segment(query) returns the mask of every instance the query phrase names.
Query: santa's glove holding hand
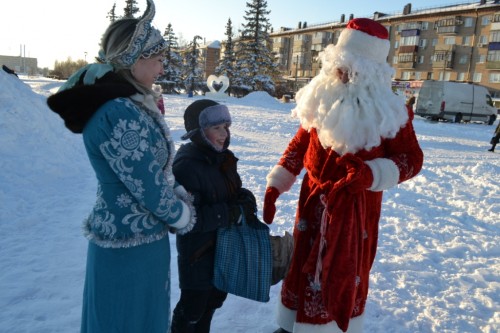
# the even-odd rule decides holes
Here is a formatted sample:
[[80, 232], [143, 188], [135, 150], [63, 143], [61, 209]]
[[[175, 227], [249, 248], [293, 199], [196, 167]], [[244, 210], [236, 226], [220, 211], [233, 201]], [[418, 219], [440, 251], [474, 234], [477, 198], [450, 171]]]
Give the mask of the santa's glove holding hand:
[[266, 189], [266, 190], [264, 198], [263, 211], [263, 217], [264, 221], [268, 224], [272, 223], [276, 212], [276, 208], [275, 203], [280, 194], [280, 193], [277, 188], [271, 186]]
[[345, 179], [345, 186], [347, 190], [351, 193], [357, 193], [361, 191], [366, 190], [372, 186], [374, 180], [373, 175], [371, 169], [363, 160], [351, 153], [347, 153], [337, 159], [337, 164], [340, 166], [345, 166], [347, 173]]

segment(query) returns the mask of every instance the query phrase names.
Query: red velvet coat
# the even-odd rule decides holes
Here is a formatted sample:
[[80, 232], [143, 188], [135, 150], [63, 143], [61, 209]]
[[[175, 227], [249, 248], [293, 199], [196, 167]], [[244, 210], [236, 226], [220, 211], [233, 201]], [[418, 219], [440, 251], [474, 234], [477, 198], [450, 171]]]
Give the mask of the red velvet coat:
[[[341, 185], [346, 175], [346, 168], [337, 164], [338, 154], [330, 149], [324, 149], [320, 143], [315, 128], [308, 132], [301, 127], [289, 144], [278, 164], [296, 176], [305, 168], [307, 172], [304, 177], [301, 188], [294, 230], [295, 245], [292, 262], [289, 273], [283, 283], [281, 295], [283, 305], [289, 309], [297, 311], [296, 323], [325, 324], [334, 320], [343, 331], [347, 330], [349, 319], [363, 313], [368, 293], [369, 273], [375, 257], [378, 238], [378, 225], [381, 211], [382, 193], [366, 190], [352, 194]], [[423, 161], [423, 155], [416, 138], [412, 124], [413, 117], [411, 113], [408, 123], [400, 130], [395, 138], [382, 140], [381, 145], [368, 151], [359, 151], [355, 155], [365, 161], [381, 158], [387, 158], [393, 161], [399, 171], [399, 183], [411, 178], [420, 171]], [[323, 233], [321, 230], [323, 217]]]

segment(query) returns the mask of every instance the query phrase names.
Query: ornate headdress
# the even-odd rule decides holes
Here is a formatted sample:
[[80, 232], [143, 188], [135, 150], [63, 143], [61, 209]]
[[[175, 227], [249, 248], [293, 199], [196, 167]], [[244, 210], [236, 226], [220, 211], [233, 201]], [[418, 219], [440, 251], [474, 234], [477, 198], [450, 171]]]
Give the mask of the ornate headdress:
[[147, 58], [154, 54], [158, 53], [166, 48], [167, 44], [160, 31], [152, 26], [152, 21], [155, 14], [155, 6], [153, 0], [147, 0], [147, 7], [143, 15], [140, 19], [136, 27], [133, 35], [126, 49], [119, 53], [105, 59], [106, 62], [113, 63], [126, 68], [131, 67], [140, 57]]

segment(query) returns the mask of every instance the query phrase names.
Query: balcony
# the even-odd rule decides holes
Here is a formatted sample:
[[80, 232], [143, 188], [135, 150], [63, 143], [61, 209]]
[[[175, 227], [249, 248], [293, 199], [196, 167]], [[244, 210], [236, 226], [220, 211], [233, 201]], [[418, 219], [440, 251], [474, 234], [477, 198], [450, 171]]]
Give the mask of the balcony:
[[400, 46], [398, 50], [399, 51], [399, 55], [404, 54], [412, 53], [416, 53], [418, 50], [418, 45], [403, 45], [405, 46]]
[[440, 26], [442, 27], [437, 27], [437, 33], [440, 34], [446, 34], [453, 35], [458, 33], [458, 26]]
[[496, 70], [500, 69], [500, 61], [488, 61], [486, 64], [486, 69], [495, 70]]
[[414, 61], [411, 62], [409, 61], [405, 62], [398, 62], [397, 67], [397, 68], [402, 69], [414, 69], [416, 66], [416, 62]]

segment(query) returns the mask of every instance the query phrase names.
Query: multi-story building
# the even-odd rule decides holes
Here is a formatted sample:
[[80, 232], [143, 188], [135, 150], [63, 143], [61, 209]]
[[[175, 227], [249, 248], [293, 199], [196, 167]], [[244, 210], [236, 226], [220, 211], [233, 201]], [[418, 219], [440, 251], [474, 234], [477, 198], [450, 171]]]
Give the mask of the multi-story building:
[[[412, 10], [412, 5], [408, 3], [400, 13], [389, 14], [375, 12], [372, 18], [386, 27], [389, 33], [391, 47], [387, 61], [395, 68], [395, 80], [405, 81], [438, 80], [472, 82], [488, 87], [490, 91], [500, 93], [500, 0], [489, 1], [481, 0], [450, 6]], [[309, 26], [305, 23], [299, 23], [297, 28], [282, 28], [278, 31], [271, 33], [273, 51], [276, 53], [278, 61], [291, 89], [298, 89], [319, 73], [321, 66], [317, 56], [327, 45], [336, 43], [340, 33], [345, 27], [348, 21], [343, 14], [338, 22]], [[353, 18], [352, 13], [349, 18]]]
[[211, 75], [215, 73], [215, 70], [219, 62], [221, 55], [221, 46], [219, 41], [212, 41], [214, 42], [207, 43], [199, 47], [199, 56], [202, 63], [201, 64], [204, 74], [204, 79], [207, 79]]
[[20, 56], [8, 56], [0, 55], [0, 64], [7, 66], [13, 70], [18, 73], [28, 74], [32, 75], [37, 73], [38, 68], [37, 67], [37, 58], [33, 58]]

